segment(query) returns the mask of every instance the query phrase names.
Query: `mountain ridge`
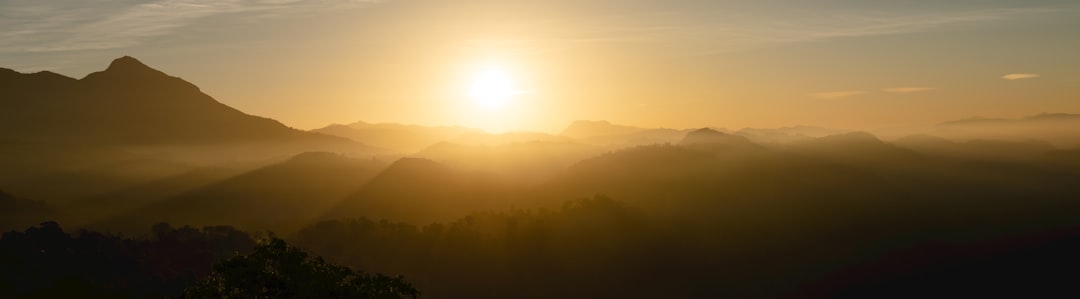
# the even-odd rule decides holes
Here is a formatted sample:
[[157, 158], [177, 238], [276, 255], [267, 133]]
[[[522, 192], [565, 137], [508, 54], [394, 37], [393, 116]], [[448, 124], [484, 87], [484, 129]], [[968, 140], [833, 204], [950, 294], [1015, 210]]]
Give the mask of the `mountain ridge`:
[[105, 70], [91, 73], [81, 79], [75, 79], [47, 71], [27, 74], [5, 69], [0, 75], [0, 129], [0, 138], [25, 141], [40, 140], [84, 143], [139, 144], [273, 141], [295, 142], [312, 141], [345, 145], [355, 142], [346, 139], [311, 133], [291, 128], [273, 119], [248, 114], [227, 105], [200, 91], [196, 85], [153, 68], [130, 56], [123, 56], [112, 61]]

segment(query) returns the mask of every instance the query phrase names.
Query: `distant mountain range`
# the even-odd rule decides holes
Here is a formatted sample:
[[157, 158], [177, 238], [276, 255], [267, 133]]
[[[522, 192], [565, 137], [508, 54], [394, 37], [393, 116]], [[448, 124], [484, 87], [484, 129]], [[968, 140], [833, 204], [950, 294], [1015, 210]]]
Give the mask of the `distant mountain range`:
[[[881, 134], [804, 126], [742, 130], [642, 128], [603, 121], [575, 121], [559, 134], [536, 132], [489, 133], [466, 127], [355, 123], [302, 132], [267, 118], [248, 115], [214, 100], [193, 85], [124, 56], [105, 69], [79, 80], [48, 72], [24, 74], [0, 68], [0, 232], [19, 230], [27, 233], [5, 233], [0, 251], [0, 268], [14, 261], [27, 271], [0, 271], [0, 295], [21, 275], [47, 276], [57, 290], [83, 283], [43, 269], [123, 271], [158, 262], [152, 255], [136, 254], [130, 263], [113, 259], [108, 246], [161, 243], [159, 250], [205, 255], [210, 252], [181, 244], [208, 234], [239, 235], [231, 226], [253, 233], [268, 230], [318, 254], [375, 273], [404, 273], [433, 297], [488, 298], [533, 297], [876, 298], [900, 291], [931, 294], [941, 285], [967, 281], [955, 288], [960, 295], [1040, 274], [1029, 284], [1037, 289], [1051, 283], [1067, 288], [1076, 279], [1047, 269], [1075, 272], [1069, 261], [1080, 235], [1080, 114], [1043, 114], [1020, 119], [967, 119], [928, 126], [883, 139]], [[166, 273], [194, 283], [194, 275], [171, 266], [189, 260], [168, 258]], [[821, 280], [820, 287], [842, 296], [797, 296]], [[140, 289], [128, 279], [90, 280], [95, 283]], [[46, 221], [60, 221], [70, 234], [66, 236], [55, 222], [25, 229]], [[101, 246], [82, 246], [92, 239], [108, 240]], [[114, 234], [145, 236], [149, 239], [121, 239]], [[149, 285], [161, 284], [160, 276], [148, 275]], [[93, 255], [70, 251], [74, 243]], [[647, 286], [649, 293], [636, 292], [635, 284]], [[73, 232], [87, 228], [109, 233]], [[213, 225], [201, 230], [184, 225]]]
[[426, 147], [439, 142], [453, 139], [466, 134], [483, 134], [483, 130], [454, 126], [430, 126], [408, 125], [387, 123], [375, 124], [363, 122], [357, 122], [345, 125], [336, 124], [313, 130], [313, 132], [347, 138], [355, 141], [408, 153], [418, 151]]
[[637, 127], [613, 124], [607, 121], [599, 121], [579, 120], [572, 123], [560, 133], [560, 135], [580, 139], [596, 137], [627, 135], [644, 131], [647, 129]]
[[137, 207], [134, 211], [93, 225], [105, 228], [144, 226], [163, 221], [175, 223], [216, 224], [227, 221], [243, 227], [258, 228], [270, 228], [277, 232], [289, 232], [318, 219], [337, 205], [349, 195], [362, 187], [388, 167], [385, 162], [368, 159], [353, 159], [330, 153], [312, 152], [303, 153], [281, 162], [272, 164], [202, 186], [198, 186], [182, 193]]
[[998, 124], [1038, 123], [1049, 122], [1080, 122], [1080, 114], [1058, 113], [1043, 113], [1017, 119], [997, 118], [988, 118], [978, 117], [959, 120], [942, 122], [938, 126], [942, 127], [975, 125]]
[[930, 135], [956, 140], [994, 140], [1017, 141], [1042, 140], [1061, 147], [1080, 147], [1080, 118], [1080, 114], [1054, 113], [1043, 113], [1018, 119], [982, 118], [975, 118], [944, 122], [937, 125], [923, 133]]
[[[1080, 165], [1080, 155], [1064, 141], [1079, 140], [1080, 114], [1045, 114], [1019, 119], [971, 119], [943, 123], [916, 133], [925, 134], [887, 141], [869, 133], [805, 126], [730, 131], [722, 128], [675, 129], [638, 127], [602, 121], [576, 120], [558, 134], [531, 132], [490, 133], [467, 127], [356, 123], [329, 126], [308, 132], [294, 129], [267, 118], [249, 115], [220, 103], [187, 82], [150, 68], [130, 56], [115, 60], [106, 70], [75, 79], [48, 72], [25, 74], [0, 68], [0, 188], [15, 195], [4, 199], [10, 206], [53, 213], [56, 209], [78, 212], [84, 223], [106, 227], [142, 227], [153, 221], [206, 224], [226, 223], [287, 231], [324, 217], [375, 217], [419, 222], [445, 221], [475, 210], [533, 206], [601, 193], [639, 203], [660, 202], [674, 196], [706, 201], [719, 195], [729, 198], [793, 197], [803, 193], [845, 197], [876, 196], [871, 190], [893, 191], [892, 181], [912, 180], [910, 190], [923, 190], [919, 177], [982, 174], [1024, 163], [1035, 166], [1015, 171], [1022, 178], [1039, 169]], [[828, 188], [839, 181], [859, 182], [850, 194]]]
[[[544, 142], [549, 143], [575, 143], [611, 149], [633, 146], [682, 142], [695, 129], [648, 128], [617, 124], [601, 120], [579, 120], [573, 122], [557, 135], [535, 132], [514, 132], [499, 134], [490, 134], [478, 129], [454, 126], [427, 126], [386, 123], [374, 124], [359, 122], [347, 125], [333, 125], [314, 130], [315, 132], [348, 138], [358, 142], [389, 149], [405, 154], [429, 151], [429, 147], [442, 143], [476, 146], [497, 146], [515, 143]], [[999, 119], [977, 118], [945, 122], [929, 127], [874, 130], [875, 135], [889, 136], [890, 140], [919, 135], [935, 136], [958, 140], [981, 139], [1011, 141], [1046, 140], [1057, 146], [1071, 147], [1080, 144], [1080, 138], [1070, 132], [1074, 128], [1080, 128], [1080, 115], [1060, 113], [1053, 114], [1047, 113], [1019, 119]], [[751, 142], [764, 145], [775, 145], [796, 143], [832, 135], [837, 135], [852, 132], [848, 130], [801, 125], [775, 128], [745, 128], [733, 131], [722, 128], [706, 128], [712, 131], [745, 138]]]
[[[377, 151], [360, 144], [369, 144], [403, 153], [414, 153], [440, 142], [493, 145], [500, 143], [542, 141], [575, 141], [588, 144], [621, 146], [679, 142], [689, 130], [634, 127], [601, 120], [578, 120], [556, 135], [523, 132], [493, 135], [478, 129], [455, 126], [426, 126], [356, 122], [345, 125], [333, 125], [306, 132], [288, 127], [275, 120], [246, 114], [217, 101], [189, 82], [154, 69], [131, 57], [126, 56], [114, 60], [105, 70], [77, 79], [46, 71], [26, 74], [0, 67], [0, 141], [23, 143], [137, 145], [165, 145], [269, 143], [307, 144], [306, 150], [359, 151]], [[1050, 139], [1069, 139], [1060, 132], [1044, 132], [1043, 125], [1080, 124], [1080, 114], [1046, 113], [1020, 119], [976, 118], [944, 122], [934, 127], [932, 132], [911, 132], [907, 135], [923, 133], [950, 138], [969, 133], [975, 138], [998, 139], [1015, 139], [1034, 134], [1045, 133], [1052, 135]], [[716, 130], [746, 137], [755, 142], [791, 142], [844, 133], [840, 130], [807, 126], [795, 126], [771, 129], [746, 128], [732, 133], [722, 129]], [[1003, 132], [994, 127], [990, 132], [981, 127], [1006, 125], [1019, 129]]]
[[688, 132], [679, 144], [683, 146], [723, 148], [747, 150], [745, 149], [759, 149], [760, 146], [751, 142], [749, 138], [742, 136], [730, 134], [707, 128], [704, 128]]
[[347, 138], [360, 143], [393, 150], [405, 154], [409, 154], [421, 152], [441, 143], [451, 143], [466, 146], [499, 146], [517, 143], [575, 143], [605, 147], [620, 147], [661, 143], [674, 143], [682, 139], [688, 130], [680, 130], [660, 128], [644, 128], [614, 124], [607, 121], [596, 121], [580, 120], [572, 123], [562, 132], [556, 135], [539, 132], [521, 131], [492, 134], [479, 129], [456, 126], [427, 126], [390, 123], [381, 123], [375, 124], [360, 122], [344, 125], [336, 124], [313, 130], [314, 132]]

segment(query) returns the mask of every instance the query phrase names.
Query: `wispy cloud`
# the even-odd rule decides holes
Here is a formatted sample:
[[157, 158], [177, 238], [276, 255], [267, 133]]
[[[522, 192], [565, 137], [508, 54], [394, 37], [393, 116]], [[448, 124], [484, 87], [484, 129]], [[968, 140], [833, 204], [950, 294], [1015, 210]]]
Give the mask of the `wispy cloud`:
[[12, 1], [0, 3], [0, 40], [4, 40], [4, 45], [0, 45], [0, 52], [47, 52], [109, 49], [129, 47], [141, 44], [152, 38], [172, 34], [185, 27], [193, 25], [209, 17], [242, 14], [249, 18], [270, 17], [304, 12], [313, 9], [337, 9], [344, 5], [352, 5], [378, 1], [348, 0], [331, 1], [291, 0], [160, 0], [146, 2], [138, 2], [127, 0], [112, 0], [88, 2], [76, 1], [42, 0], [38, 1]]
[[1027, 73], [1012, 73], [1014, 74], [1009, 74], [1002, 76], [1003, 79], [1010, 80], [1015, 80], [1028, 79], [1037, 78], [1041, 76], [1039, 74]]
[[811, 93], [806, 95], [818, 99], [838, 99], [856, 96], [861, 95], [867, 93], [863, 91], [834, 91], [832, 92], [825, 92]]
[[[585, 21], [572, 32], [558, 39], [562, 41], [589, 43], [645, 43], [660, 44], [676, 42], [697, 44], [701, 51], [694, 54], [707, 55], [789, 44], [816, 42], [835, 39], [894, 35], [941, 30], [955, 26], [995, 22], [1056, 12], [1060, 8], [1000, 8], [947, 11], [935, 11], [907, 12], [854, 10], [781, 12], [756, 14], [738, 14], [725, 11], [712, 11], [708, 17], [703, 17], [701, 11], [683, 11], [637, 15], [629, 17], [598, 17]], [[569, 20], [559, 20], [565, 24]]]
[[922, 92], [934, 90], [936, 88], [928, 87], [896, 87], [892, 88], [886, 88], [882, 90], [883, 92], [892, 93], [902, 94]]
[[744, 26], [730, 27], [715, 37], [714, 52], [722, 52], [787, 44], [816, 42], [835, 39], [894, 35], [933, 31], [961, 25], [994, 22], [1050, 12], [1055, 10], [1042, 8], [1009, 8], [1005, 9], [987, 9], [962, 11], [900, 14], [888, 12], [862, 11], [843, 11], [831, 13], [810, 12], [806, 15], [799, 15], [782, 19], [786, 21], [763, 20], [748, 20]]

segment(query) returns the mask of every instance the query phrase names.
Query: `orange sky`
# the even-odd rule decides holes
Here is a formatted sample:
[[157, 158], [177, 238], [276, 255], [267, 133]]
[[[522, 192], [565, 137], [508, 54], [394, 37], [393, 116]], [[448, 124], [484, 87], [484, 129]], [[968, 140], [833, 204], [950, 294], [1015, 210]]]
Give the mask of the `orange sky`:
[[[1080, 28], [1080, 6], [1066, 1], [903, 1], [622, 1], [545, 1], [527, 2], [486, 0], [288, 1], [152, 1], [136, 4], [121, 0], [93, 5], [51, 1], [0, 3], [5, 18], [0, 18], [0, 66], [27, 72], [48, 69], [76, 77], [104, 68], [112, 58], [130, 54], [151, 66], [194, 83], [216, 99], [248, 113], [275, 118], [291, 126], [306, 129], [356, 121], [470, 125], [494, 131], [517, 130], [558, 131], [574, 119], [605, 119], [616, 123], [668, 127], [769, 127], [802, 124], [850, 128], [863, 128], [928, 123], [975, 116], [1015, 117], [1045, 112], [1080, 112], [1080, 43], [1074, 28]], [[484, 109], [467, 96], [470, 81], [488, 65], [503, 70], [521, 91], [500, 110]]]

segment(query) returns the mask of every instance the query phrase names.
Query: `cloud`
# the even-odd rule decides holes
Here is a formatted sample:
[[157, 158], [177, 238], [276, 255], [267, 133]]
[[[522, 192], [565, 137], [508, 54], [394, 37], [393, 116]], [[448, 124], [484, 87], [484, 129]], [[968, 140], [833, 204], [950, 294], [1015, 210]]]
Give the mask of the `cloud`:
[[886, 88], [881, 91], [889, 93], [894, 93], [901, 94], [921, 92], [930, 91], [936, 89], [931, 87], [896, 87], [892, 88]]
[[[562, 17], [517, 18], [518, 25], [530, 28], [539, 34], [515, 37], [516, 44], [524, 48], [540, 51], [557, 51], [595, 44], [624, 44], [659, 45], [672, 48], [685, 56], [706, 56], [794, 44], [819, 42], [837, 39], [882, 36], [945, 30], [951, 27], [979, 25], [1044, 15], [1074, 8], [1044, 7], [954, 9], [950, 10], [925, 9], [920, 11], [876, 10], [842, 8], [825, 10], [816, 8], [794, 9], [775, 9], [741, 12], [732, 11], [726, 6], [693, 1], [691, 6], [680, 6], [680, 0], [661, 4], [645, 4], [652, 10], [624, 10], [617, 6], [603, 12], [583, 13]], [[467, 47], [477, 45], [471, 42]]]
[[647, 25], [638, 25], [636, 29], [624, 29], [625, 32], [635, 32], [639, 38], [653, 42], [680, 39], [698, 44], [708, 49], [696, 54], [708, 55], [782, 45], [825, 41], [835, 39], [883, 36], [936, 31], [955, 26], [988, 23], [1056, 12], [1053, 8], [1002, 8], [953, 11], [895, 12], [885, 11], [849, 10], [823, 11], [812, 10], [790, 13], [777, 13], [773, 15], [742, 15], [736, 14], [710, 18], [706, 21], [686, 16], [658, 20]]
[[1025, 73], [1012, 73], [1014, 74], [1009, 74], [1002, 76], [1003, 79], [1010, 80], [1015, 80], [1028, 79], [1037, 78], [1041, 76], [1039, 74]]
[[49, 52], [111, 49], [137, 46], [153, 38], [172, 34], [186, 27], [196, 25], [203, 19], [218, 16], [243, 14], [246, 20], [302, 13], [313, 10], [330, 10], [352, 5], [378, 1], [349, 0], [327, 1], [299, 0], [162, 0], [148, 1], [108, 0], [83, 3], [79, 1], [41, 0], [29, 2], [20, 1], [0, 2], [0, 40], [6, 41], [0, 47], [0, 52]]
[[814, 98], [823, 99], [837, 99], [850, 97], [865, 94], [865, 91], [835, 91], [831, 92], [827, 92], [813, 93], [806, 95]]

